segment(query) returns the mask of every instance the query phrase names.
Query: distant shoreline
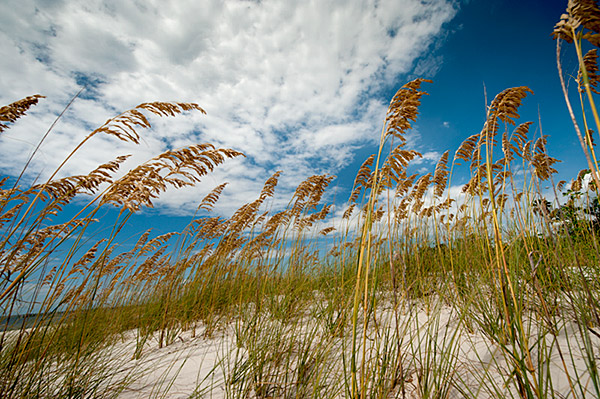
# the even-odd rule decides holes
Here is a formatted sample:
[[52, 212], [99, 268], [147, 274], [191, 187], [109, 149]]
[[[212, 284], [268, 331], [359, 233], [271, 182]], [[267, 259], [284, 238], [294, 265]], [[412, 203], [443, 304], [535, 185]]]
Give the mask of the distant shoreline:
[[[36, 320], [40, 318], [47, 319], [44, 315], [40, 315], [39, 313], [26, 313], [28, 314], [5, 316], [0, 317], [0, 327], [2, 330], [11, 331], [17, 330], [23, 328], [30, 328], [34, 326]], [[64, 312], [55, 312], [53, 319], [57, 316], [62, 316]]]

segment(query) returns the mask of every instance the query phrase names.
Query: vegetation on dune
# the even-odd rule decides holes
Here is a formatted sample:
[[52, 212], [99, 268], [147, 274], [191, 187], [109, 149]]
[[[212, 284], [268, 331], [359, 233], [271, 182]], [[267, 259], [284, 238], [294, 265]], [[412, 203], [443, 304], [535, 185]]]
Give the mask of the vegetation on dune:
[[[333, 206], [322, 202], [333, 175], [314, 175], [300, 183], [284, 209], [269, 209], [281, 172], [272, 174], [257, 197], [226, 218], [210, 213], [227, 185], [221, 183], [198, 204], [200, 213], [183, 230], [153, 237], [147, 231], [128, 248], [119, 245], [119, 234], [134, 212], [149, 206], [164, 190], [194, 185], [225, 161], [244, 155], [238, 151], [200, 144], [165, 152], [117, 177], [126, 156], [119, 156], [85, 175], [57, 178], [65, 163], [84, 145], [102, 133], [127, 142], [140, 143], [140, 130], [151, 127], [149, 119], [203, 111], [196, 103], [144, 103], [111, 119], [83, 139], [46, 182], [26, 185], [21, 178], [3, 178], [0, 190], [0, 307], [6, 321], [25, 308], [30, 317], [4, 323], [0, 338], [0, 396], [6, 398], [41, 397], [115, 397], [135, 393], [131, 387], [148, 371], [138, 362], [153, 348], [174, 345], [184, 332], [197, 339], [210, 339], [224, 332], [234, 341], [207, 375], [199, 376], [198, 387], [189, 397], [209, 396], [217, 384], [227, 397], [401, 398], [498, 397], [539, 398], [600, 396], [600, 379], [597, 355], [600, 343], [600, 207], [597, 194], [600, 178], [591, 123], [600, 131], [600, 120], [594, 103], [599, 79], [596, 48], [583, 55], [583, 46], [600, 46], [600, 11], [595, 1], [571, 1], [554, 30], [559, 55], [562, 40], [573, 46], [581, 67], [577, 80], [581, 110], [578, 121], [563, 80], [564, 96], [589, 167], [569, 183], [553, 181], [557, 160], [546, 153], [547, 136], [532, 137], [530, 121], [520, 122], [519, 108], [532, 91], [526, 87], [507, 88], [490, 102], [482, 131], [467, 138], [453, 155], [446, 151], [431, 174], [408, 174], [409, 163], [422, 155], [406, 146], [405, 134], [416, 120], [427, 80], [417, 79], [404, 85], [392, 99], [383, 125], [378, 153], [368, 157], [359, 169], [340, 224], [328, 226]], [[35, 95], [0, 108], [0, 134], [43, 97]], [[118, 209], [107, 236], [92, 235], [90, 226], [107, 205]], [[74, 217], [57, 225], [54, 218], [78, 197], [87, 199]], [[470, 178], [458, 194], [450, 190], [453, 174], [467, 170]], [[159, 397], [167, 395], [171, 385], [166, 376], [150, 394]], [[555, 197], [540, 189], [551, 183]], [[325, 238], [334, 245], [323, 250]], [[211, 375], [223, 377], [213, 384]]]

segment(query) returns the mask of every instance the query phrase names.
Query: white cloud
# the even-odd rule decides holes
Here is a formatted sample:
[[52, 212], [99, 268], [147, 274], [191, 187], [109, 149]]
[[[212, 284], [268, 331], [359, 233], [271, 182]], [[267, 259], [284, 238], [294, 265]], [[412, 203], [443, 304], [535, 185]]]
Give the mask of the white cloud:
[[[417, 158], [411, 162], [414, 165], [418, 165], [423, 163], [436, 164], [440, 159], [442, 155], [442, 154], [436, 151], [427, 151], [422, 154], [422, 157]], [[425, 173], [430, 170], [428, 168], [424, 167]], [[422, 173], [424, 172], [419, 172]]]
[[0, 167], [6, 173], [18, 173], [28, 154], [82, 83], [89, 86], [57, 126], [34, 162], [32, 172], [43, 170], [46, 177], [91, 129], [118, 113], [146, 101], [191, 101], [199, 103], [208, 113], [163, 120], [151, 119], [156, 128], [143, 134], [143, 144], [137, 148], [97, 136], [66, 167], [64, 173], [83, 173], [122, 153], [135, 153], [130, 164], [147, 159], [167, 149], [205, 141], [243, 151], [248, 158], [232, 162], [206, 181], [206, 187], [167, 194], [160, 204], [172, 209], [193, 211], [200, 197], [223, 180], [232, 182], [223, 194], [224, 208], [232, 208], [252, 199], [273, 171], [283, 169], [280, 191], [289, 194], [301, 180], [314, 173], [334, 172], [352, 162], [355, 149], [377, 140], [388, 99], [376, 97], [384, 87], [398, 84], [399, 75], [408, 74], [456, 11], [451, 0], [313, 1], [172, 1], [68, 0], [61, 1], [7, 0], [0, 5], [0, 100], [3, 105], [37, 92], [49, 97], [0, 138]]

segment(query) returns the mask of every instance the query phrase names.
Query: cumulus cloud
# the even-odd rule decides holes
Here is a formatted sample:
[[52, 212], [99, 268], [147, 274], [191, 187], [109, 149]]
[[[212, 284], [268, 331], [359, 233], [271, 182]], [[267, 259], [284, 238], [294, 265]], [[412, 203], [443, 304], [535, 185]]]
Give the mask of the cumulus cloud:
[[[413, 165], [418, 165], [423, 163], [436, 164], [440, 159], [442, 154], [440, 152], [436, 151], [427, 151], [422, 154], [422, 157], [417, 158], [413, 161]], [[427, 170], [427, 168], [424, 169]]]
[[[197, 189], [167, 194], [160, 203], [166, 210], [194, 210], [201, 196], [223, 180], [232, 182], [224, 193], [222, 211], [233, 209], [257, 195], [265, 179], [276, 170], [284, 170], [280, 191], [286, 195], [303, 179], [314, 173], [333, 173], [352, 162], [354, 150], [376, 141], [388, 100], [380, 98], [382, 89], [401, 84], [397, 79], [412, 70], [457, 11], [451, 0], [282, 1], [215, 0], [199, 2], [188, 0], [168, 1], [68, 0], [59, 1], [7, 0], [0, 5], [0, 69], [0, 100], [3, 105], [37, 92], [49, 97], [0, 139], [0, 168], [7, 174], [17, 173], [49, 125], [82, 85], [86, 88], [54, 130], [33, 163], [31, 174], [48, 175], [90, 130], [116, 114], [145, 101], [190, 101], [199, 103], [209, 115], [199, 113], [168, 120], [152, 120], [155, 129], [143, 133], [143, 143], [136, 147], [98, 136], [67, 165], [63, 173], [84, 173], [122, 153], [133, 153], [132, 162], [140, 162], [166, 150], [204, 141], [245, 152], [247, 158], [229, 162]], [[420, 61], [417, 68], [435, 70], [442, 60]]]

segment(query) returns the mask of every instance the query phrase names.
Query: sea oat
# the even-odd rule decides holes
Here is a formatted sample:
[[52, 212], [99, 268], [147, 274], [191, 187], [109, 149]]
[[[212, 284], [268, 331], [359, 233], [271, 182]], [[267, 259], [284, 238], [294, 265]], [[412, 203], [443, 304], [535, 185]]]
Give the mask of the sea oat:
[[569, 0], [566, 9], [567, 13], [561, 15], [561, 18], [555, 26], [552, 36], [556, 39], [562, 39], [569, 43], [573, 42], [575, 38], [573, 35], [581, 25], [588, 30], [581, 36], [595, 46], [600, 46], [600, 10], [595, 0]]
[[434, 174], [432, 182], [435, 188], [434, 191], [434, 197], [440, 197], [443, 193], [446, 187], [449, 173], [447, 166], [449, 151], [445, 151], [435, 167]]
[[455, 154], [455, 159], [459, 159], [468, 162], [472, 161], [474, 151], [478, 146], [480, 139], [480, 134], [478, 133], [470, 136], [461, 143]]
[[198, 207], [198, 209], [202, 209], [210, 212], [218, 200], [222, 192], [228, 183], [222, 183], [216, 187], [208, 194], [203, 198]]
[[197, 110], [205, 114], [205, 111], [195, 103], [179, 103], [157, 102], [145, 103], [141, 104], [136, 107], [108, 120], [101, 126], [90, 133], [86, 140], [95, 135], [101, 133], [113, 136], [123, 141], [129, 141], [139, 145], [140, 137], [135, 127], [150, 128], [151, 124], [140, 110], [146, 110], [158, 116], [174, 116], [184, 111]]
[[534, 169], [534, 173], [540, 180], [544, 181], [549, 179], [552, 174], [557, 173], [557, 170], [552, 167], [552, 165], [560, 161], [547, 155], [546, 148], [547, 136], [542, 136], [535, 141], [534, 148], [534, 153], [532, 157], [532, 165]]
[[153, 207], [152, 200], [158, 197], [159, 193], [164, 192], [170, 186], [177, 188], [194, 185], [204, 176], [227, 158], [233, 158], [244, 154], [228, 149], [216, 149], [210, 144], [202, 144], [200, 145], [193, 145], [177, 150], [170, 150], [133, 169], [110, 186], [104, 194], [101, 200], [101, 204], [109, 203], [118, 206], [122, 206], [133, 211], [139, 210], [141, 206]]
[[431, 80], [423, 79], [416, 79], [401, 87], [391, 101], [386, 118], [386, 128], [385, 137], [392, 136], [399, 139], [403, 145], [406, 141], [404, 135], [406, 131], [412, 128], [411, 122], [415, 121], [418, 114], [418, 108], [420, 105], [422, 96], [428, 94], [420, 89], [421, 84], [425, 82], [431, 83]]
[[[600, 93], [597, 89], [597, 86], [600, 79], [598, 66], [597, 62], [598, 58], [597, 49], [590, 49], [583, 58], [583, 62], [587, 76], [591, 91], [599, 95]], [[580, 68], [577, 79], [580, 84], [580, 92], [582, 93], [586, 90], [583, 86], [583, 77], [582, 68]]]
[[[41, 95], [37, 94], [36, 95], [30, 96], [12, 103], [6, 106], [2, 106], [0, 109], [0, 122], [3, 122], [13, 123], [20, 118], [25, 115], [27, 110], [32, 106], [37, 104], [40, 98], [44, 98], [46, 97]], [[0, 133], [7, 129], [8, 129], [8, 124], [0, 123]]]

